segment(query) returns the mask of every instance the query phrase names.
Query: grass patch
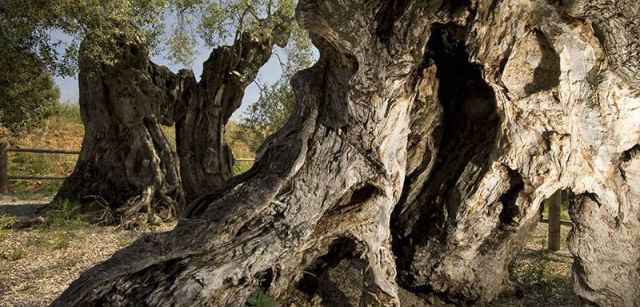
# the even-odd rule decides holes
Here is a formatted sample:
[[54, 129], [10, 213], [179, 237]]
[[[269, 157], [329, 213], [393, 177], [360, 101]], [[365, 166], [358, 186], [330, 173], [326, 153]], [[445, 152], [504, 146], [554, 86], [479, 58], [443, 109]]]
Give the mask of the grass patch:
[[[571, 268], [573, 259], [568, 252], [566, 243], [561, 244], [561, 252], [551, 252], [547, 250], [547, 237], [546, 224], [539, 224], [523, 249], [509, 266], [510, 279], [520, 288], [516, 296], [508, 295], [492, 302], [491, 306], [582, 306], [580, 299], [573, 291], [571, 276]], [[571, 227], [561, 227], [562, 242], [565, 242]]]
[[56, 115], [49, 121], [49, 125], [60, 126], [70, 124], [82, 125], [82, 121], [80, 112], [80, 108], [78, 104], [58, 104], [56, 111]]
[[118, 247], [122, 248], [127, 246], [131, 244], [135, 239], [135, 237], [120, 237], [119, 239], [118, 237], [117, 243], [116, 241]]
[[535, 302], [541, 306], [581, 306], [581, 301], [574, 293], [571, 284], [571, 265], [573, 258], [554, 254], [545, 250], [532, 250], [526, 249], [517, 256], [517, 258], [511, 266], [510, 271], [511, 276], [520, 285], [522, 294], [527, 297], [526, 302]]
[[[52, 117], [47, 120], [41, 131], [9, 139], [8, 141], [12, 147], [35, 148], [49, 148], [73, 150], [77, 150], [81, 147], [84, 131], [78, 105], [60, 104]], [[67, 176], [73, 171], [78, 155], [58, 154], [19, 153], [11, 152], [8, 157], [10, 175], [38, 175]], [[23, 199], [40, 199], [53, 196], [61, 184], [61, 181], [44, 180], [40, 181], [28, 180], [12, 180], [9, 184], [9, 191], [14, 198]]]
[[38, 225], [34, 228], [35, 235], [28, 238], [31, 244], [45, 248], [51, 248], [55, 250], [61, 250], [69, 248], [74, 241], [85, 235], [88, 231], [94, 227], [87, 222], [84, 216], [80, 214], [80, 205], [68, 201], [64, 201], [58, 204], [54, 204], [54, 208], [47, 212], [44, 223]]
[[15, 222], [15, 217], [9, 216], [7, 216], [0, 214], [0, 229], [9, 229]]
[[11, 216], [7, 216], [0, 214], [0, 242], [2, 242], [11, 236], [12, 232], [11, 228], [15, 222], [15, 218]]
[[175, 151], [177, 147], [176, 140], [176, 133], [175, 126], [167, 126], [161, 125], [161, 129], [163, 133], [167, 139], [169, 143], [171, 148]]
[[277, 303], [274, 299], [265, 293], [261, 288], [257, 288], [246, 301], [244, 307], [276, 307]]
[[9, 261], [16, 261], [24, 258], [26, 254], [24, 250], [17, 248], [8, 248], [10, 249], [0, 251], [0, 259], [3, 259]]

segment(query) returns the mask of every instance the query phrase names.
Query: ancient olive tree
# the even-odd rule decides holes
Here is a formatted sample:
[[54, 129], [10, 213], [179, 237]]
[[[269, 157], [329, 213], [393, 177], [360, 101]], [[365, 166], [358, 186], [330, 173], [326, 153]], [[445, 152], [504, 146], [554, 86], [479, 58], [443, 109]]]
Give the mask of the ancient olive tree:
[[[65, 184], [58, 198], [80, 199], [86, 196], [102, 200], [115, 200], [139, 206], [118, 212], [124, 215], [145, 205], [144, 201], [156, 197], [161, 199], [162, 204], [156, 211], [160, 216], [172, 214], [174, 200], [182, 197], [181, 191], [176, 188], [179, 178], [177, 171], [173, 169], [171, 151], [158, 126], [172, 118], [167, 102], [175, 96], [171, 83], [157, 85], [160, 77], [166, 78], [170, 72], [149, 63], [146, 57], [147, 46], [156, 40], [156, 34], [143, 28], [159, 25], [158, 16], [164, 4], [159, 2], [136, 2], [84, 0], [78, 1], [22, 1], [7, 0], [0, 4], [3, 28], [2, 35], [7, 48], [2, 54], [7, 66], [26, 66], [15, 69], [26, 74], [32, 71], [46, 71], [55, 75], [72, 76], [81, 67], [79, 76], [82, 116], [87, 130], [83, 151], [77, 167], [87, 170], [79, 175], [77, 170]], [[14, 84], [30, 90], [35, 88], [22, 80], [12, 80]], [[34, 117], [39, 113], [36, 105], [24, 112]], [[31, 82], [46, 83], [35, 77]], [[126, 197], [134, 193], [135, 200]], [[27, 54], [21, 58], [15, 55]], [[129, 176], [129, 181], [121, 180]]]
[[638, 1], [466, 1], [300, 0], [297, 9], [298, 21], [310, 32], [321, 57], [312, 68], [297, 73], [293, 81], [296, 105], [291, 119], [261, 147], [256, 164], [249, 172], [228, 182], [226, 188], [193, 202], [172, 232], [147, 235], [85, 273], [54, 302], [53, 306], [112, 305], [239, 306], [259, 286], [284, 305], [330, 304], [322, 280], [336, 267], [347, 267], [361, 277], [354, 292], [363, 306], [396, 306], [418, 298], [465, 304], [490, 301], [508, 287], [507, 267], [539, 218], [537, 214], [541, 201], [560, 189], [570, 189], [577, 197], [570, 214], [575, 223], [569, 241], [574, 260], [574, 289], [583, 299], [598, 305], [631, 306], [640, 304], [640, 244], [640, 120], [639, 64]]
[[87, 38], [82, 44], [79, 65], [80, 110], [85, 129], [81, 152], [73, 173], [64, 182], [55, 198], [82, 201], [92, 200], [95, 207], [91, 210], [105, 210], [106, 217], [120, 219], [123, 223], [134, 225], [160, 221], [174, 217], [179, 204], [183, 203], [183, 195], [177, 160], [168, 140], [161, 129], [161, 125], [170, 125], [174, 123], [174, 108], [180, 94], [180, 78], [164, 67], [160, 67], [150, 62], [144, 42], [128, 40], [117, 47], [121, 53], [113, 64], [106, 64], [82, 55], [86, 45], [92, 42]]
[[[231, 175], [233, 156], [224, 139], [224, 127], [232, 113], [240, 104], [246, 86], [254, 80], [259, 69], [271, 57], [273, 45], [286, 45], [293, 22], [293, 7], [290, 1], [250, 3], [244, 1], [190, 1], [175, 4], [181, 21], [192, 10], [206, 35], [218, 37], [210, 43], [224, 43], [222, 30], [235, 29], [232, 45], [215, 48], [205, 65], [201, 81], [197, 82], [191, 71], [184, 70], [176, 74], [149, 61], [148, 40], [133, 29], [113, 39], [107, 31], [107, 39], [92, 32], [85, 36], [80, 51], [80, 105], [86, 132], [80, 158], [72, 175], [66, 180], [56, 198], [80, 201], [92, 200], [98, 210], [105, 209], [117, 222], [130, 226], [174, 218], [185, 202], [221, 186]], [[160, 126], [176, 126], [177, 154], [173, 151]], [[170, 42], [184, 42], [184, 29], [177, 28]], [[109, 57], [95, 57], [95, 50], [104, 50], [106, 46], [112, 46]], [[174, 56], [186, 51], [182, 45], [171, 45], [182, 49], [174, 51]], [[229, 11], [222, 15], [209, 16], [220, 9]]]

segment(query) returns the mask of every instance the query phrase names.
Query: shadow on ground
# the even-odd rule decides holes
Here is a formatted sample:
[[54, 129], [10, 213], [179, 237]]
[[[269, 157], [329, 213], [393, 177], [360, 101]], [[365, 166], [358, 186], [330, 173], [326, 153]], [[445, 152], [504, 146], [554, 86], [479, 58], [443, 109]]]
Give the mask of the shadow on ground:
[[36, 201], [24, 202], [16, 202], [8, 203], [0, 200], [0, 216], [10, 216], [19, 218], [32, 216], [43, 212], [44, 209], [49, 205], [49, 201], [35, 202]]

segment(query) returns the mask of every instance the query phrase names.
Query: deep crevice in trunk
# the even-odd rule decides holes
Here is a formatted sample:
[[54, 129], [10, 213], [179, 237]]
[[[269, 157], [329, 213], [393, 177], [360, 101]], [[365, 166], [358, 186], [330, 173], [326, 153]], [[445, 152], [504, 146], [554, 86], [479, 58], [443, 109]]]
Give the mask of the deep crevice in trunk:
[[517, 224], [516, 217], [520, 216], [520, 209], [515, 203], [519, 193], [524, 187], [524, 182], [521, 174], [514, 170], [507, 168], [509, 175], [509, 184], [510, 186], [508, 191], [502, 195], [499, 199], [502, 205], [502, 209], [499, 216], [499, 219], [501, 223], [501, 228], [506, 228], [510, 226], [516, 226]]
[[[493, 91], [482, 78], [479, 68], [469, 62], [464, 44], [456, 38], [455, 34], [448, 32], [446, 26], [435, 25], [428, 44], [428, 51], [425, 61], [433, 61], [436, 67], [436, 77], [439, 83], [438, 100], [443, 109], [440, 125], [435, 132], [438, 146], [434, 164], [427, 180], [421, 187], [420, 196], [411, 203], [403, 203], [406, 198], [400, 200], [392, 217], [392, 227], [394, 235], [394, 251], [397, 257], [399, 270], [398, 279], [400, 285], [409, 288], [416, 288], [424, 285], [422, 281], [415, 280], [412, 264], [416, 247], [424, 245], [430, 240], [446, 240], [446, 230], [454, 220], [460, 199], [459, 193], [471, 193], [463, 189], [474, 189], [474, 184], [467, 182], [460, 182], [460, 177], [470, 164], [477, 168], [471, 178], [480, 178], [488, 166], [488, 157], [497, 139], [499, 119], [496, 113], [495, 98]], [[410, 182], [421, 174], [417, 172], [408, 176], [405, 182]]]
[[[342, 259], [336, 267], [322, 271], [321, 276], [332, 275], [325, 286], [355, 284], [349, 304], [367, 306], [399, 306], [401, 286], [417, 292], [430, 292], [459, 304], [490, 301], [508, 286], [508, 263], [521, 247], [524, 237], [537, 221], [536, 203], [553, 189], [575, 184], [575, 191], [594, 193], [581, 204], [573, 253], [580, 256], [578, 295], [602, 305], [631, 305], [638, 300], [637, 248], [627, 244], [638, 240], [636, 159], [617, 161], [623, 151], [638, 142], [626, 136], [633, 131], [637, 98], [629, 94], [626, 83], [597, 61], [602, 60], [588, 24], [566, 23], [555, 9], [544, 3], [473, 2], [472, 12], [425, 1], [408, 1], [407, 7], [389, 15], [394, 24], [384, 29], [388, 39], [378, 33], [380, 1], [367, 2], [302, 0], [298, 2], [298, 19], [322, 43], [320, 63], [294, 77], [297, 110], [285, 127], [266, 142], [250, 175], [229, 185], [232, 189], [201, 198], [191, 212], [198, 218], [182, 219], [173, 231], [139, 240], [81, 276], [53, 305], [58, 306], [92, 304], [105, 298], [132, 305], [239, 306], [273, 270], [268, 293], [281, 302], [309, 302], [308, 297], [297, 300], [290, 297], [305, 269], [316, 270], [315, 261], [326, 253], [334, 239], [348, 237], [363, 245], [361, 259]], [[538, 42], [531, 35], [531, 28], [539, 28], [561, 56], [559, 84], [541, 82], [535, 72], [542, 57]], [[156, 265], [177, 259], [187, 267], [172, 278]], [[543, 84], [533, 95], [504, 91], [504, 84], [519, 89], [537, 81]], [[613, 157], [628, 174], [625, 180], [613, 166], [603, 163], [602, 157]], [[449, 25], [435, 25], [426, 60], [423, 49], [434, 21]], [[420, 115], [412, 114], [416, 93], [426, 104], [418, 108]], [[325, 285], [319, 283], [312, 304], [322, 297]], [[601, 77], [596, 87], [582, 68]], [[496, 71], [507, 54], [506, 71], [502, 76]], [[393, 209], [393, 230], [389, 231], [390, 214]], [[142, 294], [138, 297], [126, 297], [127, 292]], [[350, 297], [343, 290], [337, 299]], [[408, 128], [422, 131], [412, 136]], [[467, 43], [468, 57], [460, 41]], [[403, 181], [407, 187], [401, 197]]]
[[351, 238], [342, 237], [334, 240], [330, 245], [326, 254], [317, 258], [315, 262], [304, 270], [303, 275], [297, 283], [297, 289], [306, 294], [307, 298], [311, 299], [318, 292], [321, 275], [328, 270], [338, 265], [343, 259], [353, 259], [358, 257], [361, 253], [358, 249], [357, 243]]

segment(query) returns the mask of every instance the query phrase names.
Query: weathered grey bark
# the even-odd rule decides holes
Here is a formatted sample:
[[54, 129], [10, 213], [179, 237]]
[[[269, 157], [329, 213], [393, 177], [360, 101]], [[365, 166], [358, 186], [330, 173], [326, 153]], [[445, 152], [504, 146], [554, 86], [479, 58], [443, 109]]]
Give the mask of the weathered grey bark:
[[[225, 127], [232, 114], [241, 104], [245, 88], [254, 81], [259, 70], [271, 57], [273, 45], [278, 44], [283, 47], [288, 38], [287, 27], [281, 23], [287, 22], [285, 18], [276, 14], [262, 22], [268, 27], [259, 33], [246, 32], [240, 35], [232, 46], [223, 46], [215, 49], [204, 64], [201, 80], [197, 83], [192, 73], [184, 73], [185, 87], [182, 100], [177, 109], [176, 120], [177, 151], [180, 158], [180, 165], [183, 184], [188, 202], [202, 195], [220, 188], [232, 175], [233, 155], [225, 139]], [[278, 19], [280, 23], [273, 22]]]
[[[639, 6], [637, 2], [592, 1], [588, 4], [568, 1], [558, 4], [530, 1], [479, 1], [462, 10], [463, 20], [438, 26], [445, 35], [432, 31], [431, 40], [438, 48], [430, 48], [438, 72], [439, 90], [438, 99], [444, 111], [436, 121], [442, 131], [438, 145], [427, 147], [420, 168], [409, 169], [404, 195], [394, 214], [394, 246], [398, 257], [399, 283], [416, 291], [426, 291], [453, 302], [489, 301], [508, 285], [507, 266], [538, 219], [536, 212], [543, 201], [558, 190], [567, 189], [578, 195], [572, 218], [575, 223], [569, 242], [574, 258], [574, 288], [580, 296], [593, 303], [601, 305], [630, 306], [640, 304], [639, 246], [635, 244], [640, 238], [637, 158], [630, 158], [639, 141], [640, 118], [637, 79], [639, 75], [637, 56]], [[496, 122], [485, 116], [475, 120], [456, 96], [479, 98], [500, 117]], [[475, 64], [467, 69], [453, 69], [456, 51], [443, 52], [447, 60], [438, 62], [440, 42], [447, 46], [464, 45], [461, 59]], [[486, 83], [485, 95], [476, 95], [465, 84]], [[609, 21], [590, 16], [622, 11]], [[634, 63], [623, 63], [620, 54], [628, 54], [623, 58]], [[628, 175], [624, 165], [633, 169]]]
[[[127, 227], [174, 218], [177, 206], [184, 203], [177, 159], [161, 129], [160, 125], [172, 125], [175, 102], [179, 95], [179, 79], [166, 68], [155, 65], [148, 60], [148, 52], [142, 41], [134, 41], [123, 43], [115, 65], [97, 63], [85, 57], [80, 58], [79, 89], [79, 103], [85, 131], [81, 152], [74, 171], [64, 183], [56, 196], [57, 200], [67, 199], [96, 205], [92, 209], [108, 211], [105, 217], [110, 216]], [[82, 43], [81, 52], [91, 43], [89, 39]]]
[[[433, 295], [445, 301], [471, 303], [491, 300], [508, 286], [507, 267], [537, 221], [540, 203], [561, 188], [577, 194], [571, 214], [576, 224], [568, 242], [576, 261], [574, 267], [575, 290], [581, 297], [598, 305], [639, 306], [640, 207], [640, 94], [633, 84], [639, 70], [619, 69], [618, 57], [608, 57], [605, 50], [631, 51], [633, 44], [621, 47], [619, 39], [599, 40], [588, 17], [572, 18], [570, 5], [535, 1], [337, 1], [303, 0], [298, 2], [298, 18], [311, 33], [322, 57], [312, 68], [298, 73], [293, 82], [298, 106], [288, 124], [264, 144], [254, 167], [244, 176], [230, 180], [226, 190], [198, 199], [172, 232], [147, 236], [82, 275], [54, 303], [57, 307], [90, 304], [119, 304], [239, 306], [258, 285], [265, 288], [282, 303], [317, 304], [325, 286], [322, 277], [334, 266], [349, 266], [362, 273], [361, 306], [397, 306], [400, 286], [422, 295]], [[618, 38], [617, 29], [602, 26], [599, 31]], [[629, 2], [625, 8], [637, 16], [639, 4]], [[618, 22], [632, 24], [637, 21], [620, 18]]]

